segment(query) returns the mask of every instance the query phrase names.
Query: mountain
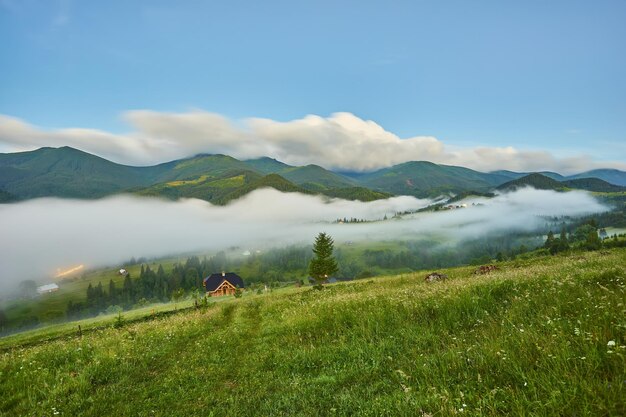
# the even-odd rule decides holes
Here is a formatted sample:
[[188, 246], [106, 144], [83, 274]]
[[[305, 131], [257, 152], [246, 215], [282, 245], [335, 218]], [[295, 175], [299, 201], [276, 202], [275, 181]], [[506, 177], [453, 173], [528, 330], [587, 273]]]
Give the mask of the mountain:
[[330, 189], [323, 191], [323, 194], [327, 196], [349, 200], [356, 200], [365, 202], [370, 201], [389, 198], [394, 196], [392, 194], [371, 190], [367, 188], [361, 187], [349, 187], [345, 188], [336, 188]]
[[342, 175], [325, 169], [317, 165], [308, 165], [300, 167], [296, 167], [285, 164], [272, 158], [265, 157], [246, 161], [244, 162], [261, 174], [277, 174], [293, 183], [301, 186], [312, 191], [322, 191], [335, 188], [341, 188], [352, 187], [358, 185], [357, 181]]
[[334, 188], [343, 188], [357, 185], [356, 181], [351, 179], [327, 170], [317, 165], [309, 165], [301, 167], [291, 167], [277, 173], [292, 182], [312, 191], [321, 191]]
[[615, 169], [597, 169], [573, 175], [567, 177], [567, 179], [593, 178], [597, 178], [605, 181], [611, 184], [622, 186], [626, 186], [626, 172]]
[[196, 198], [211, 202], [223, 199], [223, 197], [232, 192], [249, 184], [253, 183], [263, 177], [259, 174], [251, 171], [241, 170], [231, 170], [218, 175], [204, 174], [197, 177], [181, 180], [177, 180], [158, 183], [144, 188], [129, 190], [136, 194], [144, 196], [163, 197], [175, 200], [181, 198]]
[[496, 175], [502, 178], [506, 178], [505, 182], [523, 177], [524, 176], [529, 174], [527, 173], [520, 173], [512, 171], [506, 170], [496, 170], [498, 171], [493, 171], [489, 172], [489, 174], [494, 175]]
[[42, 148], [34, 151], [5, 154], [0, 154], [0, 188], [20, 199], [24, 199], [48, 196], [83, 198], [96, 198], [115, 193], [131, 187], [141, 186], [150, 182], [149, 175], [151, 171], [143, 168], [133, 167], [117, 164], [96, 156], [68, 147], [60, 148]]
[[294, 184], [277, 174], [269, 174], [269, 175], [259, 178], [232, 191], [213, 201], [217, 204], [226, 204], [231, 201], [239, 198], [255, 190], [265, 188], [273, 188], [282, 192], [296, 192], [304, 194], [312, 194], [311, 192], [300, 187]]
[[504, 179], [502, 176], [482, 173], [463, 167], [440, 165], [425, 161], [409, 162], [376, 171], [372, 173], [354, 176], [363, 186], [380, 191], [406, 195], [412, 195], [420, 197], [430, 197], [447, 193], [457, 193], [470, 190], [486, 191]]
[[293, 167], [289, 165], [272, 158], [265, 157], [255, 159], [247, 160], [246, 159], [245, 163], [257, 171], [265, 175], [275, 173], [279, 173], [284, 170]]
[[202, 154], [153, 166], [137, 167], [118, 164], [88, 153], [68, 147], [56, 148], [42, 148], [34, 151], [5, 154], [0, 154], [0, 203], [49, 196], [68, 198], [97, 198], [124, 192], [175, 199], [192, 197], [214, 202], [224, 202], [253, 190], [267, 186], [288, 191], [292, 190], [354, 200], [369, 201], [396, 195], [410, 195], [420, 197], [433, 197], [445, 194], [483, 194], [491, 192], [494, 188], [507, 189], [528, 185], [543, 189], [563, 189], [572, 188], [611, 193], [622, 189], [611, 184], [626, 184], [626, 172], [615, 170], [596, 170], [567, 177], [551, 172], [527, 174], [504, 170], [484, 173], [462, 167], [441, 165], [423, 161], [408, 162], [368, 173], [335, 173], [317, 165], [294, 166], [266, 157], [244, 161], [225, 155]]
[[626, 191], [626, 187], [617, 186], [597, 178], [583, 178], [570, 180], [558, 181], [540, 173], [534, 173], [508, 182], [497, 187], [500, 190], [511, 190], [527, 186], [531, 186], [536, 189], [564, 191], [568, 189], [572, 189], [585, 190], [595, 192], [621, 192]]
[[16, 200], [15, 196], [5, 191], [1, 190], [0, 191], [0, 203], [6, 203], [11, 202]]
[[576, 189], [580, 189], [595, 192], [621, 192], [626, 191], [626, 187], [616, 185], [612, 184], [600, 179], [596, 178], [579, 178], [563, 181], [562, 182], [565, 186]]
[[[521, 173], [512, 171], [504, 170], [500, 170], [496, 171], [493, 171], [488, 174], [499, 176], [502, 178], [506, 178], [506, 181], [503, 181], [502, 183], [521, 178], [528, 175], [533, 172], [527, 172]], [[558, 181], [562, 181], [568, 179], [562, 175], [555, 172], [547, 171], [541, 171], [537, 173], [553, 179]]]
[[0, 154], [0, 203], [47, 196], [70, 198], [97, 198], [124, 192], [147, 196], [156, 196], [170, 199], [187, 198], [197, 198], [216, 203], [223, 204], [258, 188], [271, 187], [285, 192], [292, 191], [366, 201], [390, 197], [390, 194], [359, 187], [356, 181], [314, 165], [295, 167], [270, 158], [263, 158], [247, 161], [241, 161], [226, 155], [216, 155], [202, 154], [153, 166], [135, 167], [118, 164], [85, 152], [68, 147], [56, 148], [42, 148], [34, 151], [6, 154]]
[[232, 157], [226, 155], [216, 154], [201, 154], [193, 157], [169, 162], [152, 167], [146, 167], [141, 169], [154, 169], [156, 172], [150, 177], [153, 184], [169, 181], [173, 181], [193, 179], [202, 176], [206, 176], [210, 178], [220, 178], [229, 173], [248, 171], [257, 172], [247, 164]]
[[512, 190], [523, 187], [530, 186], [536, 189], [545, 190], [563, 190], [567, 187], [562, 183], [544, 175], [538, 173], [534, 173], [505, 183], [497, 187], [498, 190]]

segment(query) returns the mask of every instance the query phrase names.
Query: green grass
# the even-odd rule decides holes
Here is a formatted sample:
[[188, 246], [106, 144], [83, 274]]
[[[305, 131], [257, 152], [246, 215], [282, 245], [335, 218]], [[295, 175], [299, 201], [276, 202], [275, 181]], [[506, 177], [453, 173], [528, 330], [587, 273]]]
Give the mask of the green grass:
[[147, 321], [130, 322], [118, 329], [105, 325], [75, 337], [75, 326], [61, 339], [20, 347], [18, 340], [0, 356], [0, 414], [5, 415], [68, 415], [175, 416], [322, 415], [407, 416], [593, 415], [626, 416], [626, 249], [615, 250], [501, 263], [501, 270], [487, 275], [474, 275], [469, 267], [444, 270], [451, 277], [445, 282], [428, 284], [423, 281], [424, 272], [334, 285], [319, 292], [304, 288], [225, 300], [205, 310], [188, 311]]

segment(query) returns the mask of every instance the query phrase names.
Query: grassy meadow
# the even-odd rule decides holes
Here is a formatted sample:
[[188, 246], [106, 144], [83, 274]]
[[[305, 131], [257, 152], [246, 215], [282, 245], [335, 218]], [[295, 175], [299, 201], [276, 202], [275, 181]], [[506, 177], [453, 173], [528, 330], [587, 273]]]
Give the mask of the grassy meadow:
[[262, 295], [250, 294], [238, 299], [228, 298], [201, 309], [192, 309], [143, 321], [128, 321], [122, 327], [99, 326], [77, 337], [74, 323], [65, 336], [61, 328], [53, 339], [23, 346], [19, 340], [3, 344], [0, 353], [0, 415], [65, 416], [245, 416], [342, 415], [377, 416], [517, 415], [626, 416], [626, 249], [615, 249], [499, 263], [500, 270], [484, 275], [474, 275], [471, 266], [444, 270], [449, 277], [446, 282], [425, 283], [423, 272], [331, 285], [320, 291], [298, 287]]

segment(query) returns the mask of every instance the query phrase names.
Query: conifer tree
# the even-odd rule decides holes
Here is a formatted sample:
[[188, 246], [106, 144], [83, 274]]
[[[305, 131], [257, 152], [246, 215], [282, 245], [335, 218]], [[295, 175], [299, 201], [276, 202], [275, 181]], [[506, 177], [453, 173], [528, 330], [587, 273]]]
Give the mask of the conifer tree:
[[321, 290], [323, 282], [327, 280], [330, 276], [338, 271], [337, 263], [333, 256], [334, 241], [330, 236], [322, 232], [316, 238], [313, 249], [314, 256], [309, 265], [309, 273], [316, 282], [317, 283], [316, 288]]
[[114, 282], [111, 278], [109, 284], [109, 291], [108, 295], [109, 299], [109, 304], [115, 304], [117, 300], [117, 290]]
[[550, 230], [547, 235], [547, 238], [544, 245], [545, 248], [548, 249], [552, 247], [554, 242], [554, 233]]

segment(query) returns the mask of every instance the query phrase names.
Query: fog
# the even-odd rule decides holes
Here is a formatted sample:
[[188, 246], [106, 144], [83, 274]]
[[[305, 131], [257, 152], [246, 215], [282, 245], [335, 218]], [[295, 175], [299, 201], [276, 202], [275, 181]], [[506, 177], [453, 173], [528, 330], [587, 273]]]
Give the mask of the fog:
[[40, 282], [49, 281], [58, 270], [82, 264], [89, 268], [117, 264], [132, 257], [154, 257], [201, 251], [216, 251], [236, 246], [244, 250], [311, 243], [318, 232], [329, 232], [338, 244], [347, 241], [403, 239], [417, 239], [435, 235], [441, 240], [451, 242], [514, 230], [532, 230], [546, 224], [540, 216], [579, 216], [608, 210], [588, 193], [575, 191], [563, 193], [530, 189], [524, 189], [487, 199], [465, 200], [468, 207], [452, 210], [411, 214], [400, 219], [354, 224], [332, 223], [343, 217], [376, 220], [400, 212], [416, 210], [429, 205], [431, 201], [405, 196], [364, 203], [282, 192], [271, 189], [256, 191], [226, 206], [214, 206], [204, 201], [191, 199], [174, 202], [157, 199], [122, 196], [90, 201], [49, 198], [32, 200], [20, 203], [0, 205], [0, 291], [6, 291], [15, 284], [25, 279], [34, 279]]

